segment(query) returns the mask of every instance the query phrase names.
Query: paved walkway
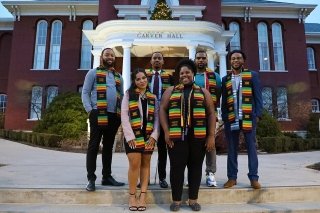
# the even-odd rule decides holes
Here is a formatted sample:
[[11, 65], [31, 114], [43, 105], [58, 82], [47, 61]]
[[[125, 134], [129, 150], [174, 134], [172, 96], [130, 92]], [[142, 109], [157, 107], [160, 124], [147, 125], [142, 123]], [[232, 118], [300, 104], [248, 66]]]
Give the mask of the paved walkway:
[[[49, 150], [25, 145], [7, 140], [0, 139], [0, 188], [84, 188], [87, 182], [85, 163], [86, 155], [82, 153], [73, 153]], [[314, 151], [310, 152], [291, 153], [281, 154], [259, 154], [259, 169], [260, 181], [263, 187], [292, 186], [320, 185], [320, 171], [306, 168], [309, 165], [320, 162], [320, 151]], [[114, 153], [112, 167], [113, 175], [116, 179], [127, 183], [127, 178], [128, 162], [125, 153]], [[246, 175], [248, 170], [247, 163], [247, 155], [240, 155], [238, 160], [239, 164], [238, 185], [235, 187], [249, 187], [249, 182]], [[223, 184], [227, 179], [226, 174], [226, 164], [227, 160], [226, 155], [217, 155], [217, 171], [216, 176], [218, 184], [218, 188], [221, 188]], [[152, 155], [151, 172], [151, 188], [158, 188], [158, 185], [154, 185], [157, 156], [156, 152]], [[107, 189], [108, 187], [100, 185], [101, 175], [101, 154], [98, 158], [97, 177], [97, 189]], [[167, 166], [167, 181], [169, 181], [169, 163]], [[201, 187], [205, 187], [205, 176], [203, 176]], [[127, 184], [121, 188], [128, 188]]]

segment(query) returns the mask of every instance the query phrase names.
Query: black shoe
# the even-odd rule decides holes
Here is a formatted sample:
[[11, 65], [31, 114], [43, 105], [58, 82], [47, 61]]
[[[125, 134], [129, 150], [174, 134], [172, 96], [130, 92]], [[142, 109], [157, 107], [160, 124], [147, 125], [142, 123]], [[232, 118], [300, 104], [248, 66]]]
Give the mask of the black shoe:
[[168, 184], [165, 179], [164, 180], [160, 180], [159, 183], [160, 187], [163, 188], [168, 188]]
[[125, 184], [121, 182], [117, 182], [112, 176], [110, 176], [106, 178], [103, 178], [101, 183], [102, 185], [117, 186], [124, 186]]
[[89, 180], [88, 185], [87, 183], [86, 190], [89, 191], [95, 191], [95, 181], [93, 180]]

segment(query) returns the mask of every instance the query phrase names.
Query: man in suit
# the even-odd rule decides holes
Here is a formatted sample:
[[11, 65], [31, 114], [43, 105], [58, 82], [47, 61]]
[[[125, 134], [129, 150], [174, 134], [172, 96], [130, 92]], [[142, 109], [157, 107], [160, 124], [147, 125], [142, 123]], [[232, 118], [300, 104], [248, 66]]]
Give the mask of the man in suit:
[[256, 148], [256, 130], [257, 124], [261, 118], [263, 109], [262, 96], [259, 77], [258, 78], [258, 73], [250, 70], [244, 69], [244, 66], [246, 58], [245, 54], [239, 50], [235, 50], [229, 53], [229, 58], [231, 66], [231, 72], [222, 78], [222, 101], [221, 105], [222, 115], [226, 137], [228, 142], [228, 148], [227, 171], [228, 181], [224, 184], [224, 188], [229, 188], [237, 184], [238, 161], [237, 161], [240, 130], [242, 131], [245, 139], [248, 156], [248, 163], [249, 171], [248, 176], [252, 188], [259, 189], [262, 187], [258, 181], [259, 178], [258, 173], [258, 160]]
[[[152, 67], [147, 73], [149, 83], [149, 87], [151, 92], [156, 95], [157, 99], [160, 103], [162, 95], [167, 88], [173, 85], [173, 78], [171, 74], [167, 72], [162, 69], [164, 62], [163, 56], [161, 52], [154, 52], [151, 57], [150, 62]], [[157, 142], [158, 152], [158, 166], [159, 184], [161, 188], [168, 188], [168, 184], [166, 180], [166, 173], [167, 155], [167, 151], [166, 144], [164, 138], [164, 133], [161, 127], [159, 137]]]

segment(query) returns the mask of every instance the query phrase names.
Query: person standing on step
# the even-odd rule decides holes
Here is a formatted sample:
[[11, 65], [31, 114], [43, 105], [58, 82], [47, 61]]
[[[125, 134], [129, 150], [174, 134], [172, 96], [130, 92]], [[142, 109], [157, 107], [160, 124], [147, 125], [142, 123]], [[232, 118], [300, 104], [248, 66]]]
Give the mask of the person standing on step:
[[89, 70], [85, 78], [82, 91], [82, 103], [88, 115], [90, 123], [90, 138], [87, 151], [86, 161], [87, 175], [88, 183], [86, 187], [86, 191], [95, 191], [95, 183], [96, 177], [95, 173], [97, 156], [99, 149], [101, 138], [103, 146], [102, 151], [102, 185], [119, 186], [123, 186], [124, 183], [116, 181], [111, 174], [111, 169], [113, 148], [115, 137], [121, 122], [120, 115], [120, 110], [121, 98], [123, 94], [123, 83], [121, 75], [114, 69], [115, 61], [115, 56], [114, 51], [110, 48], [105, 48], [102, 52], [100, 58], [100, 63], [99, 67]]
[[[147, 73], [149, 83], [149, 87], [151, 92], [156, 95], [158, 102], [160, 103], [162, 95], [166, 89], [174, 84], [173, 78], [171, 74], [163, 70], [162, 69], [164, 62], [163, 56], [161, 52], [153, 52], [151, 58], [150, 62], [153, 69], [148, 70]], [[164, 138], [164, 133], [162, 128], [160, 128], [160, 134], [157, 142], [158, 152], [158, 159], [157, 164], [159, 179], [159, 184], [161, 188], [168, 188], [168, 184], [166, 180], [166, 175], [167, 153], [167, 149], [166, 144]]]
[[[149, 91], [147, 76], [145, 70], [138, 68], [131, 73], [131, 85], [128, 91], [126, 92], [122, 101], [121, 110], [121, 119], [125, 140], [124, 144], [129, 163], [128, 175], [129, 189], [129, 211], [142, 211], [146, 210], [146, 195], [150, 173], [150, 162], [152, 153], [159, 135], [159, 118], [158, 114], [159, 106], [156, 96]], [[138, 201], [136, 195], [136, 187], [139, 176], [141, 183], [140, 181], [141, 192]]]
[[215, 147], [215, 127], [216, 121], [213, 101], [210, 93], [205, 89], [200, 87], [194, 83], [194, 76], [197, 70], [195, 63], [189, 59], [183, 59], [177, 65], [175, 71], [180, 83], [176, 86], [169, 87], [163, 95], [160, 108], [160, 121], [165, 134], [165, 140], [168, 146], [168, 150], [170, 162], [170, 179], [173, 203], [169, 206], [171, 211], [178, 211], [181, 205], [184, 177], [184, 173], [186, 166], [188, 169], [188, 189], [189, 207], [194, 211], [200, 211], [202, 206], [197, 202], [202, 173], [202, 165], [206, 151], [212, 151]]
[[[217, 120], [217, 108], [219, 105], [221, 94], [221, 79], [218, 73], [215, 72], [207, 67], [208, 61], [207, 53], [203, 50], [199, 50], [195, 55], [195, 63], [197, 67], [197, 72], [195, 75], [195, 83], [199, 86], [206, 89], [210, 92], [215, 108], [216, 118]], [[217, 183], [215, 178], [216, 168], [216, 148], [211, 151], [206, 153], [206, 185], [209, 187], [216, 187]]]
[[237, 184], [238, 162], [237, 160], [238, 154], [239, 139], [240, 131], [242, 131], [245, 139], [248, 156], [248, 163], [249, 171], [248, 176], [252, 188], [259, 189], [262, 187], [258, 181], [259, 178], [258, 173], [258, 160], [256, 146], [256, 128], [259, 121], [261, 119], [263, 106], [262, 99], [262, 95], [258, 73], [244, 68], [246, 57], [242, 51], [238, 50], [235, 50], [229, 53], [229, 58], [231, 66], [231, 72], [222, 78], [222, 100], [221, 107], [225, 133], [228, 143], [227, 173], [228, 181], [224, 184], [224, 188], [229, 188]]

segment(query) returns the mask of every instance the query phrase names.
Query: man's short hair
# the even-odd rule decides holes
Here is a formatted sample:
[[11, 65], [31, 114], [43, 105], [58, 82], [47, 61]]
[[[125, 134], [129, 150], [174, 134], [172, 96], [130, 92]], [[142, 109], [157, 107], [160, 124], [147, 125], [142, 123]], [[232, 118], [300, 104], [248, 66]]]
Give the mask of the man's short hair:
[[207, 54], [205, 50], [198, 50], [195, 55], [195, 57], [196, 59], [196, 55], [199, 53], [203, 53], [206, 54], [206, 58], [207, 56]]
[[230, 52], [228, 56], [229, 62], [231, 60], [231, 56], [235, 53], [240, 53], [245, 61], [246, 59], [246, 55], [244, 54], [245, 53], [240, 50], [234, 50]]

